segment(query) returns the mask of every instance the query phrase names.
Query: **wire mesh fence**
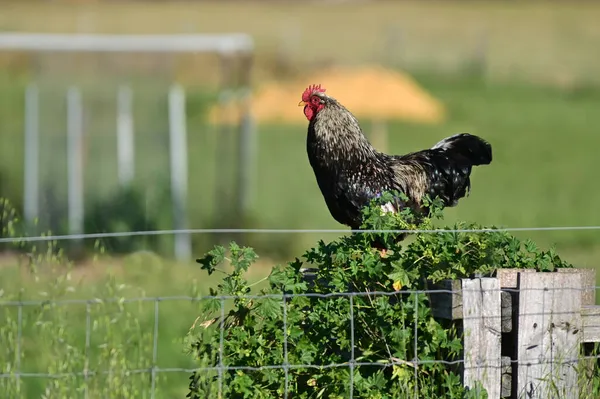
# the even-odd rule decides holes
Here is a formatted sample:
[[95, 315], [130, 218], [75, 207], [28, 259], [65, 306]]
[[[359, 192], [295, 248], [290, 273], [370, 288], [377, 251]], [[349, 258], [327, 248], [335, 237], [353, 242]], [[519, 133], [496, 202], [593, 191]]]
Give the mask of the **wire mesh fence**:
[[591, 231], [600, 230], [600, 225], [589, 225], [587, 226], [560, 226], [526, 227], [483, 228], [463, 229], [442, 228], [438, 229], [364, 229], [360, 230], [344, 229], [287, 229], [281, 228], [275, 229], [255, 228], [208, 228], [186, 229], [170, 229], [112, 232], [53, 235], [52, 234], [36, 236], [8, 237], [0, 237], [0, 243], [36, 242], [110, 238], [123, 237], [164, 235], [171, 236], [181, 234], [297, 234], [345, 234], [349, 233], [372, 234], [390, 233], [395, 234], [437, 234], [470, 233], [517, 232], [569, 231]]
[[[489, 383], [494, 375], [498, 378], [491, 397], [512, 397], [510, 385], [499, 379], [506, 370], [519, 382], [510, 382], [518, 389], [527, 391], [535, 397], [554, 397], [548, 393], [549, 386], [564, 393], [557, 397], [576, 397], [582, 386], [582, 373], [594, 366], [585, 361], [599, 360], [595, 353], [586, 353], [580, 348], [580, 344], [600, 341], [600, 317], [587, 311], [596, 307], [582, 302], [583, 294], [600, 288], [581, 285], [581, 279], [570, 279], [562, 286], [557, 279], [553, 285], [540, 284], [530, 287], [488, 289], [484, 287], [470, 289], [464, 285], [460, 290], [410, 290], [387, 292], [346, 292], [231, 296], [227, 295], [194, 297], [190, 296], [49, 300], [8, 300], [0, 302], [0, 307], [17, 309], [17, 333], [15, 344], [14, 368], [0, 372], [0, 379], [11, 379], [18, 385], [32, 378], [63, 379], [76, 377], [83, 378], [83, 386], [87, 387], [88, 378], [119, 372], [126, 378], [141, 374], [148, 375], [148, 395], [157, 398], [157, 379], [160, 374], [181, 373], [188, 375], [195, 373], [217, 372], [218, 397], [222, 397], [232, 372], [258, 372], [268, 370], [282, 370], [285, 378], [283, 397], [293, 397], [290, 381], [295, 370], [322, 370], [338, 368], [348, 369], [348, 398], [358, 397], [355, 392], [355, 379], [361, 368], [393, 368], [399, 366], [412, 369], [416, 380], [423, 366], [430, 364], [443, 364], [450, 367], [457, 366], [462, 370], [464, 384], [472, 384], [475, 380]], [[53, 373], [42, 370], [25, 371], [21, 368], [23, 341], [23, 309], [50, 306], [67, 307], [76, 305], [85, 306], [85, 362], [81, 370], [64, 373]], [[151, 303], [153, 308], [152, 350], [150, 364], [142, 368], [110, 370], [95, 370], [90, 366], [91, 340], [94, 307], [105, 303]], [[194, 368], [159, 367], [159, 314], [162, 303], [199, 303], [210, 300], [218, 301], [219, 307], [215, 333], [219, 335], [218, 360], [213, 364]], [[348, 303], [347, 326], [350, 341], [348, 359], [342, 362], [322, 364], [318, 362], [298, 363], [290, 361], [290, 323], [288, 319], [288, 306], [296, 298], [313, 298], [317, 300], [344, 298]], [[225, 343], [232, 327], [226, 325], [227, 301], [241, 298], [256, 301], [271, 299], [281, 303], [282, 340], [283, 360], [280, 364], [265, 364], [258, 366], [226, 364]], [[391, 353], [384, 359], [365, 361], [357, 358], [357, 351], [363, 351], [354, 340], [357, 329], [364, 328], [364, 324], [356, 322], [356, 298], [398, 297], [402, 300], [414, 299], [414, 323], [404, 327], [413, 330], [414, 350], [408, 358], [397, 358]], [[454, 360], [435, 358], [418, 352], [418, 342], [425, 338], [419, 336], [418, 320], [419, 296], [426, 295], [432, 302], [438, 300], [440, 294], [460, 296], [463, 309], [460, 319], [465, 349], [461, 358]], [[501, 311], [501, 296], [504, 292], [522, 299], [508, 314]], [[502, 323], [508, 317], [515, 323], [511, 331], [501, 339]], [[554, 377], [547, 387], [539, 376]], [[413, 398], [422, 398], [415, 383]], [[456, 303], [446, 301], [442, 306], [455, 307]], [[577, 273], [547, 273], [566, 276]], [[468, 298], [476, 298], [478, 305], [469, 302]], [[538, 274], [529, 281], [541, 281]], [[467, 354], [467, 347], [476, 352]], [[83, 397], [89, 397], [85, 387]], [[539, 396], [541, 391], [550, 396]], [[494, 280], [486, 278], [471, 281]]]
[[[566, 269], [556, 273], [539, 273], [534, 270], [498, 269], [494, 277], [473, 276], [431, 285], [428, 289], [336, 290], [314, 292], [309, 283], [306, 292], [292, 292], [282, 289], [280, 293], [227, 295], [127, 296], [115, 294], [94, 298], [61, 298], [29, 299], [23, 295], [5, 296], [0, 290], [0, 312], [4, 312], [5, 327], [0, 327], [0, 334], [6, 342], [0, 374], [0, 386], [11, 386], [17, 397], [23, 394], [23, 387], [33, 380], [71, 381], [82, 397], [96, 397], [93, 385], [100, 378], [120, 378], [124, 381], [144, 377], [143, 397], [161, 397], [159, 379], [166, 375], [197, 376], [211, 380], [215, 387], [214, 397], [227, 397], [233, 379], [240, 373], [280, 372], [281, 394], [284, 398], [295, 397], [300, 373], [314, 375], [331, 370], [345, 370], [345, 397], [362, 397], [359, 386], [365, 370], [385, 370], [389, 378], [399, 369], [410, 370], [414, 382], [426, 375], [429, 366], [436, 365], [457, 373], [461, 384], [476, 391], [485, 387], [490, 397], [517, 397], [524, 392], [533, 397], [593, 397], [600, 384], [597, 353], [593, 347], [600, 339], [600, 307], [595, 306], [596, 279], [594, 270]], [[249, 361], [245, 363], [228, 357], [227, 349], [235, 331], [244, 327], [242, 319], [233, 324], [227, 322], [233, 308], [230, 302], [241, 301], [263, 304], [271, 300], [276, 303], [279, 332], [269, 345], [280, 348], [281, 356], [275, 361]], [[193, 313], [200, 318], [203, 333], [214, 335], [214, 356], [210, 362], [191, 361], [185, 366], [161, 361], [160, 334], [169, 324], [161, 315], [182, 309], [185, 303], [194, 308]], [[331, 313], [341, 314], [344, 344], [334, 343], [340, 352], [334, 360], [315, 357], [303, 361], [299, 352], [297, 330], [308, 336], [313, 325], [307, 322], [316, 303], [343, 300], [341, 307], [332, 307]], [[411, 306], [390, 309], [395, 312], [411, 312], [401, 319], [405, 338], [391, 340], [384, 334], [377, 335], [386, 351], [374, 356], [365, 356], [364, 333], [370, 321], [365, 319], [364, 306], [375, 308], [379, 297], [387, 304], [405, 303]], [[437, 338], [424, 333], [422, 320], [444, 324], [443, 329], [456, 328], [461, 347], [460, 353], [452, 359], [423, 351], [423, 342]], [[47, 369], [32, 361], [32, 339], [39, 330], [41, 339], [62, 341], [72, 348], [52, 355], [61, 361], [60, 356], [69, 351], [79, 351], [68, 366]], [[481, 233], [540, 230], [598, 230], [600, 226], [481, 229], [359, 230], [354, 233], [399, 233], [428, 234]], [[181, 233], [180, 230], [0, 238], [1, 243], [37, 242], [155, 234], [169, 235]], [[101, 361], [99, 353], [116, 343], [125, 347], [146, 344], [138, 355], [138, 360], [115, 362], [111, 354]], [[121, 310], [130, 305], [144, 305], [149, 316], [147, 323], [135, 330], [125, 327], [128, 322], [127, 312]], [[271, 229], [192, 229], [183, 231], [190, 234], [243, 232], [283, 234], [299, 230]], [[123, 326], [124, 333], [111, 342], [98, 336], [111, 331], [96, 328], [103, 316], [118, 330]], [[70, 312], [71, 319], [57, 317], [57, 329], [44, 333], [44, 314]], [[62, 335], [64, 329], [82, 329], [84, 340], [76, 341]], [[407, 385], [411, 392], [404, 397], [425, 397], [418, 383]], [[183, 337], [199, 323], [190, 316], [189, 323], [180, 332]], [[315, 233], [347, 233], [349, 230], [301, 230]], [[213, 315], [200, 306], [211, 301], [215, 303]], [[403, 341], [410, 348], [398, 356], [397, 344]], [[305, 269], [300, 269], [303, 281], [315, 284]], [[139, 338], [126, 337], [131, 331], [141, 334]], [[119, 312], [126, 315], [120, 318], [112, 315]], [[60, 310], [75, 307], [79, 310]]]

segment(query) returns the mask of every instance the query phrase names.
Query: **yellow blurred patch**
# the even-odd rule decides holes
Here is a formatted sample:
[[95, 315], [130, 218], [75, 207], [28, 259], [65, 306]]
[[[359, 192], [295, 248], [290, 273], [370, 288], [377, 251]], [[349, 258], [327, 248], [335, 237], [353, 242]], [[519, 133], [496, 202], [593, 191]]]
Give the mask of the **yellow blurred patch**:
[[[317, 72], [298, 80], [286, 82], [270, 82], [259, 87], [250, 100], [249, 106], [254, 120], [259, 123], [307, 123], [302, 111], [297, 105], [305, 88], [311, 84], [320, 84], [326, 89], [326, 93], [335, 98], [359, 118], [377, 120], [405, 120], [424, 123], [441, 123], [445, 118], [446, 111], [441, 102], [425, 91], [408, 75], [376, 66], [365, 66], [363, 67], [336, 67]], [[209, 115], [210, 123], [239, 123], [240, 107], [236, 103], [225, 106], [217, 105], [212, 108]]]

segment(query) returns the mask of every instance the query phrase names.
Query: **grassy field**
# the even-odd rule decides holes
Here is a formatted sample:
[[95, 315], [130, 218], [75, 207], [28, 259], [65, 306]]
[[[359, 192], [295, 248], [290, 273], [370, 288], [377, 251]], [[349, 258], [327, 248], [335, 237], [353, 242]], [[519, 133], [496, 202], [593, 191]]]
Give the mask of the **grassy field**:
[[[448, 222], [465, 220], [510, 227], [532, 227], [600, 225], [600, 186], [596, 185], [600, 90], [597, 73], [600, 5], [590, 2], [571, 4], [480, 2], [385, 2], [336, 5], [217, 3], [77, 4], [13, 2], [1, 5], [0, 30], [56, 32], [216, 32], [243, 31], [252, 34], [257, 44], [256, 82], [333, 62], [354, 63], [374, 62], [409, 69], [421, 84], [448, 107], [449, 119], [438, 126], [389, 121], [390, 152], [401, 153], [422, 149], [451, 134], [466, 131], [488, 138], [494, 148], [493, 164], [473, 170], [473, 194], [446, 212]], [[41, 299], [54, 286], [53, 298], [127, 297], [189, 295], [196, 279], [202, 293], [215, 283], [193, 264], [177, 264], [152, 255], [137, 253], [124, 257], [87, 261], [73, 270], [70, 282], [56, 283], [56, 274], [40, 274], [38, 282], [14, 256], [0, 261], [0, 292], [25, 299]], [[248, 227], [318, 229], [341, 227], [329, 216], [305, 155], [305, 126], [264, 125], [258, 126], [258, 160], [251, 219], [245, 222]], [[188, 91], [188, 126], [190, 178], [189, 226], [194, 228], [238, 226], [227, 217], [235, 185], [232, 170], [235, 153], [217, 168], [216, 142], [221, 133], [206, 123], [205, 110], [213, 94], [193, 87]], [[136, 83], [137, 183], [149, 197], [145, 211], [159, 215], [160, 228], [170, 228], [170, 209], [163, 193], [168, 184], [168, 151], [165, 86], [172, 76], [162, 76], [154, 82], [143, 79]], [[0, 57], [0, 194], [19, 204], [22, 199], [23, 147], [23, 88], [28, 78], [18, 58]], [[89, 132], [86, 177], [87, 202], [109, 196], [117, 183], [113, 130], [116, 81], [97, 65], [97, 79], [84, 88], [84, 97], [94, 102]], [[99, 325], [90, 338], [94, 364], [107, 367], [112, 358], [100, 348], [105, 334], [121, 350], [114, 359], [127, 363], [125, 346], [141, 343], [146, 347], [135, 367], [143, 368], [151, 365], [154, 324], [154, 302], [142, 302], [121, 307], [98, 306], [92, 315]], [[57, 360], [69, 350], [56, 353], [51, 338], [63, 333], [73, 348], [77, 372], [85, 358], [85, 305], [73, 305], [56, 311], [45, 333], [35, 329], [39, 308], [24, 309], [22, 370], [45, 372], [49, 365], [60, 371]], [[45, 78], [41, 106], [43, 140], [42, 149], [44, 177], [59, 194], [65, 189], [64, 136], [64, 86]], [[159, 367], [192, 367], [181, 340], [199, 312], [194, 303], [178, 301], [160, 303], [157, 360]], [[600, 244], [597, 231], [538, 231], [517, 233], [546, 245], [557, 244], [561, 256], [581, 267], [598, 267]], [[318, 239], [333, 239], [335, 235], [264, 234], [239, 237], [240, 241], [257, 247], [261, 256], [280, 260], [298, 256]], [[173, 373], [158, 379], [159, 397], [181, 397], [186, 391], [188, 374]], [[203, 73], [212, 61], [174, 66], [176, 78], [202, 84], [215, 76]], [[23, 383], [26, 397], [38, 397], [47, 380]], [[194, 255], [200, 255], [216, 237], [194, 236]], [[253, 280], [264, 276], [274, 262], [267, 259], [251, 271]], [[170, 253], [169, 238], [148, 250]], [[229, 192], [219, 196], [215, 191], [216, 181], [225, 181]], [[15, 323], [17, 309], [4, 310], [5, 319]], [[148, 374], [140, 375], [139, 384], [147, 387]], [[138, 327], [126, 323], [127, 317], [140, 322]], [[112, 328], [109, 315], [120, 315]], [[112, 270], [116, 278], [108, 281], [107, 270]], [[387, 44], [393, 36], [402, 39], [395, 44]], [[15, 356], [6, 345], [4, 356]]]
[[[16, 256], [3, 256], [0, 262], [0, 279], [11, 284], [2, 284], [0, 295], [2, 301], [9, 300], [47, 301], [90, 300], [97, 298], [113, 298], [118, 302], [95, 302], [90, 305], [88, 323], [85, 303], [64, 303], [23, 306], [19, 329], [17, 307], [3, 306], [0, 310], [3, 319], [0, 336], [5, 344], [0, 352], [4, 372], [16, 371], [47, 374], [81, 373], [86, 365], [96, 372], [112, 370], [116, 377], [90, 376], [89, 397], [124, 398], [149, 398], [151, 389], [151, 371], [154, 355], [157, 367], [164, 369], [190, 369], [198, 366], [184, 350], [184, 337], [199, 314], [199, 304], [186, 300], [170, 300], [166, 297], [208, 295], [208, 287], [218, 282], [215, 278], [209, 277], [196, 266], [173, 263], [148, 253], [138, 253], [122, 258], [97, 258], [70, 270], [63, 265], [52, 270], [46, 263], [35, 272], [27, 266], [28, 262]], [[60, 379], [40, 377], [22, 377], [18, 396], [14, 379], [0, 379], [0, 385], [7, 396], [31, 398], [41, 396], [45, 389], [50, 389], [51, 397], [72, 397], [83, 381], [83, 377]], [[189, 372], [175, 371], [157, 374], [156, 397], [184, 397], [187, 392]], [[257, 281], [268, 272], [270, 262], [264, 261], [256, 264], [247, 276], [250, 281]], [[165, 297], [159, 304], [157, 329], [155, 330], [155, 302], [143, 298]], [[122, 377], [118, 372], [124, 368], [142, 370], [142, 373]], [[157, 332], [155, 355], [153, 351]]]
[[[128, 33], [246, 32], [254, 37], [257, 50], [258, 78], [271, 77], [281, 56], [287, 57], [286, 66], [294, 71], [308, 66], [334, 62], [361, 63], [366, 61], [392, 63], [408, 69], [457, 70], [473, 62], [483, 62], [488, 77], [548, 81], [597, 80], [596, 67], [600, 59], [596, 50], [600, 32], [597, 22], [600, 12], [600, 5], [593, 2], [555, 2], [530, 1], [526, 2], [402, 1], [355, 2], [347, 4], [313, 2], [308, 8], [305, 3], [283, 2], [143, 2], [36, 2], [6, 1], [0, 16], [0, 29], [12, 31]], [[187, 76], [197, 75], [196, 64]]]

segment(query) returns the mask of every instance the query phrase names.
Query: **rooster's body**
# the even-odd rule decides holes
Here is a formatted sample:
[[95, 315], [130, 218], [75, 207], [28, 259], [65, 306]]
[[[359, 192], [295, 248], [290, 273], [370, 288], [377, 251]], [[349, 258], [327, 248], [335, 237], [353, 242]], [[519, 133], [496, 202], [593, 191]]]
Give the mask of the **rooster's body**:
[[470, 191], [470, 174], [473, 166], [489, 164], [493, 158], [490, 144], [476, 136], [464, 133], [448, 137], [429, 149], [404, 155], [388, 155], [377, 151], [369, 142], [363, 133], [356, 118], [344, 107], [333, 98], [326, 95], [319, 85], [308, 88], [303, 97], [304, 111], [309, 122], [307, 140], [307, 153], [320, 189], [330, 212], [335, 220], [354, 229], [359, 229], [362, 223], [362, 208], [384, 192], [397, 191], [408, 197], [408, 201], [397, 200], [382, 207], [386, 211], [397, 212], [406, 207], [410, 207], [417, 212], [422, 211], [422, 200], [425, 194], [432, 198], [439, 197], [445, 206], [453, 206]]

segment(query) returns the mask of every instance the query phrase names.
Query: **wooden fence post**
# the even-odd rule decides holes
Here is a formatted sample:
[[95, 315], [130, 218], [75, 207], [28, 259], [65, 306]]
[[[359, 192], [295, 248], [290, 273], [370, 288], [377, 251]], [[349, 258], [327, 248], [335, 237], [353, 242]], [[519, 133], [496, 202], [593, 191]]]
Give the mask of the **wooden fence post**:
[[519, 273], [519, 296], [517, 350], [518, 369], [517, 398], [562, 398], [577, 399], [579, 391], [576, 368], [579, 357], [579, 349], [582, 333], [581, 309], [582, 299], [582, 279], [580, 273]]
[[539, 272], [529, 269], [498, 269], [495, 278], [448, 280], [428, 284], [431, 309], [435, 318], [455, 321], [461, 323], [464, 353], [463, 384], [473, 389], [475, 381], [479, 381], [487, 391], [489, 399], [510, 398], [550, 398], [573, 399], [598, 397], [586, 376], [593, 370], [596, 359], [581, 359], [581, 350], [590, 350], [584, 346], [600, 341], [600, 306], [595, 305], [595, 270], [570, 268], [549, 272]]
[[479, 278], [475, 279], [462, 279], [462, 296], [464, 351], [464, 385], [473, 389], [475, 381], [479, 381], [486, 390], [489, 398], [500, 398], [501, 393], [501, 294], [499, 280], [495, 278]]

